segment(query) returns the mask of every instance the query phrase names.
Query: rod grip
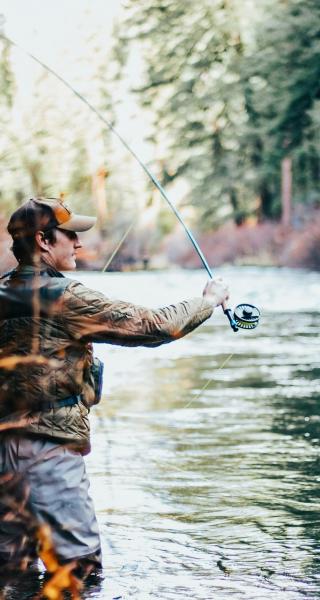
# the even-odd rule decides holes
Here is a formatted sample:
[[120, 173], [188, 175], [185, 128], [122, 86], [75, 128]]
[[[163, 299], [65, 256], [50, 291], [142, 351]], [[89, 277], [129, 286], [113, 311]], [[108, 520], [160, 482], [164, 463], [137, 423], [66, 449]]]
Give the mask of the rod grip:
[[237, 332], [239, 328], [238, 327], [234, 319], [232, 314], [232, 310], [229, 308], [224, 308], [223, 306], [223, 311], [226, 316], [227, 316], [229, 323], [231, 327], [234, 332]]

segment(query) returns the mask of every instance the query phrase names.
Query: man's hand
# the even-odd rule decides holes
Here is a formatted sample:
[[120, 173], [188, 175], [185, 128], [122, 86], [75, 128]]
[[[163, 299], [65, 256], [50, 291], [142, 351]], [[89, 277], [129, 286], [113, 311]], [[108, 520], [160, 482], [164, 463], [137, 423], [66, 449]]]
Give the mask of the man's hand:
[[226, 306], [226, 302], [229, 298], [229, 289], [227, 285], [223, 281], [220, 277], [208, 281], [203, 291], [203, 297], [208, 301], [215, 307], [221, 305], [225, 310]]

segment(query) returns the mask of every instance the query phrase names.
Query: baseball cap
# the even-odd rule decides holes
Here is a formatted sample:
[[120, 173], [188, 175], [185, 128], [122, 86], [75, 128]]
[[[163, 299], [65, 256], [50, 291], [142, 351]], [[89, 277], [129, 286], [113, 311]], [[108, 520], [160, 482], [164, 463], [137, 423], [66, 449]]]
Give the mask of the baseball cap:
[[96, 218], [91, 216], [79, 215], [72, 212], [62, 200], [54, 198], [32, 198], [27, 201], [13, 213], [9, 221], [7, 229], [14, 240], [34, 235], [36, 231], [41, 231], [45, 232], [55, 228], [57, 228], [68, 231], [81, 232], [89, 230], [96, 222]]

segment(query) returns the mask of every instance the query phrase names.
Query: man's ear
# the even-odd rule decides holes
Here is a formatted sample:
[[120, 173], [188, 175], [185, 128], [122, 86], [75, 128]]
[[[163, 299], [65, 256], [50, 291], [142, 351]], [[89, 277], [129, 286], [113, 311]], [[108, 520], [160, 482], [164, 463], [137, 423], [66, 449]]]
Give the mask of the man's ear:
[[37, 231], [35, 234], [35, 240], [38, 247], [40, 249], [43, 251], [48, 251], [48, 247], [49, 243], [47, 239], [45, 237], [44, 232], [40, 231]]

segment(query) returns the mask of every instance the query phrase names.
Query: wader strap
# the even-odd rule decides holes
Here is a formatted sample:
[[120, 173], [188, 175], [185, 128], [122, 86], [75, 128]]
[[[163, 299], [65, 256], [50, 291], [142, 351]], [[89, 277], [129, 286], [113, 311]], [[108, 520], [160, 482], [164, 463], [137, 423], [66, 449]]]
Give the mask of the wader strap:
[[67, 397], [67, 398], [51, 402], [45, 402], [41, 403], [40, 407], [40, 410], [47, 410], [68, 406], [72, 406], [76, 404], [80, 401], [81, 397], [80, 395], [75, 395], [73, 396]]

